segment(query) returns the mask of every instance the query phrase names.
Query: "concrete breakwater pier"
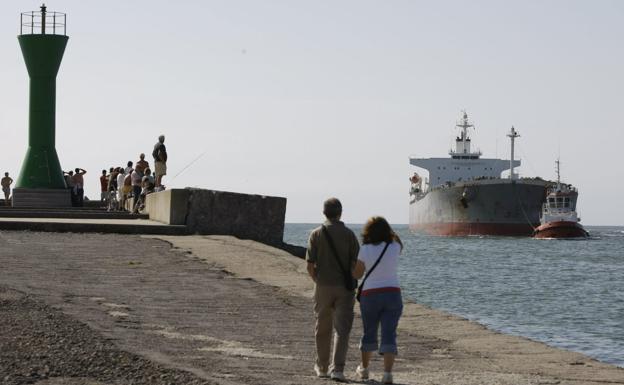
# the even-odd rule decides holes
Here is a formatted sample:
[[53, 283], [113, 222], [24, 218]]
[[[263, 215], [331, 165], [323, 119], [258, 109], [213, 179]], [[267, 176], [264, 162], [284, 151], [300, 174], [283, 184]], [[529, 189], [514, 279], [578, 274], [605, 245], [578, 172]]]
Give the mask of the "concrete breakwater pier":
[[[227, 235], [253, 240], [274, 246], [288, 251], [295, 255], [302, 257], [305, 252], [303, 248], [282, 243], [283, 238], [287, 198], [195, 188], [166, 190], [147, 195], [145, 207], [140, 214], [131, 214], [127, 212], [107, 211], [99, 201], [89, 201], [87, 207], [76, 208], [28, 206], [22, 207], [10, 207], [0, 206], [0, 230], [21, 230], [61, 232], [181, 235], [196, 234]], [[126, 210], [131, 211], [134, 199], [128, 198]]]
[[[311, 297], [312, 285], [305, 275], [303, 261], [281, 250], [253, 241], [226, 236], [204, 235], [185, 236], [52, 233], [1, 231], [0, 239], [0, 384], [305, 384], [330, 383], [313, 377], [313, 318]], [[575, 353], [552, 348], [543, 344], [490, 331], [477, 324], [414, 304], [407, 304], [399, 330], [400, 352], [396, 367], [395, 383], [403, 384], [624, 384], [624, 370]], [[358, 362], [357, 339], [361, 334], [360, 320], [355, 318], [347, 374], [355, 382], [355, 376], [350, 374]], [[373, 362], [373, 374], [378, 373], [380, 362]]]

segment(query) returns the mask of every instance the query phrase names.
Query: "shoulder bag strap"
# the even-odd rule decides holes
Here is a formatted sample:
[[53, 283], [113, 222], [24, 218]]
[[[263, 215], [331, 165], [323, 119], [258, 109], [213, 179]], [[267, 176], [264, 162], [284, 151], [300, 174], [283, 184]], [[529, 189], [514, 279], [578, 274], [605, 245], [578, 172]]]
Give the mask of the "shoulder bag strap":
[[332, 238], [329, 233], [325, 225], [322, 225], [322, 230], [327, 239], [330, 246], [338, 264], [344, 275], [347, 276], [347, 274], [351, 277], [351, 273], [346, 271], [348, 270], [343, 266], [343, 265], [339, 258], [335, 245]]
[[366, 274], [360, 285], [360, 289], [362, 289], [366, 280], [377, 266], [381, 260], [385, 253], [390, 243], [387, 242], [382, 252], [372, 267]]

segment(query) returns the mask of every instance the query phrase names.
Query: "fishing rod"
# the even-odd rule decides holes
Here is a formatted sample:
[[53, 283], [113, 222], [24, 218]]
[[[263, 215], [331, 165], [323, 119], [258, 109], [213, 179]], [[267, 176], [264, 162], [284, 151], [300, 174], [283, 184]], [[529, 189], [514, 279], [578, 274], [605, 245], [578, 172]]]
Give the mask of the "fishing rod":
[[195, 158], [178, 172], [170, 181], [171, 183], [174, 180], [186, 170], [190, 167], [197, 161], [205, 155], [208, 151], [207, 150], [205, 151]]

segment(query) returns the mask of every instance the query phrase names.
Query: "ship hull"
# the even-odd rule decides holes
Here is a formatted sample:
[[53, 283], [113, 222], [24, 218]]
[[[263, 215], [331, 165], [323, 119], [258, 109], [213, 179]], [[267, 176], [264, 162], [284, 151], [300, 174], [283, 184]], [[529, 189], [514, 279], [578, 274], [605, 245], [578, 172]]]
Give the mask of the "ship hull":
[[510, 180], [506, 179], [487, 179], [454, 184], [449, 187], [441, 187], [434, 189], [410, 204], [410, 230], [432, 235], [453, 236], [488, 235], [513, 236], [532, 236], [534, 228], [539, 225], [541, 208], [550, 182], [539, 179]]
[[534, 233], [534, 238], [562, 238], [566, 239], [571, 238], [587, 238], [589, 234], [578, 222], [564, 221], [558, 221], [554, 222], [549, 222], [537, 227]]

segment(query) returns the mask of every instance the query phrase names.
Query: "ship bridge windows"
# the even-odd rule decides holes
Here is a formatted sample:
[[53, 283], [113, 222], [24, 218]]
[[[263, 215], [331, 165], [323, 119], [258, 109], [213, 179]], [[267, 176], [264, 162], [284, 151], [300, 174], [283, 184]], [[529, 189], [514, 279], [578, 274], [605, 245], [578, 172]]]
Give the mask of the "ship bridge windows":
[[569, 197], [558, 197], [554, 198], [548, 198], [548, 207], [551, 208], [559, 208], [557, 209], [565, 208], [569, 208], [571, 203]]

